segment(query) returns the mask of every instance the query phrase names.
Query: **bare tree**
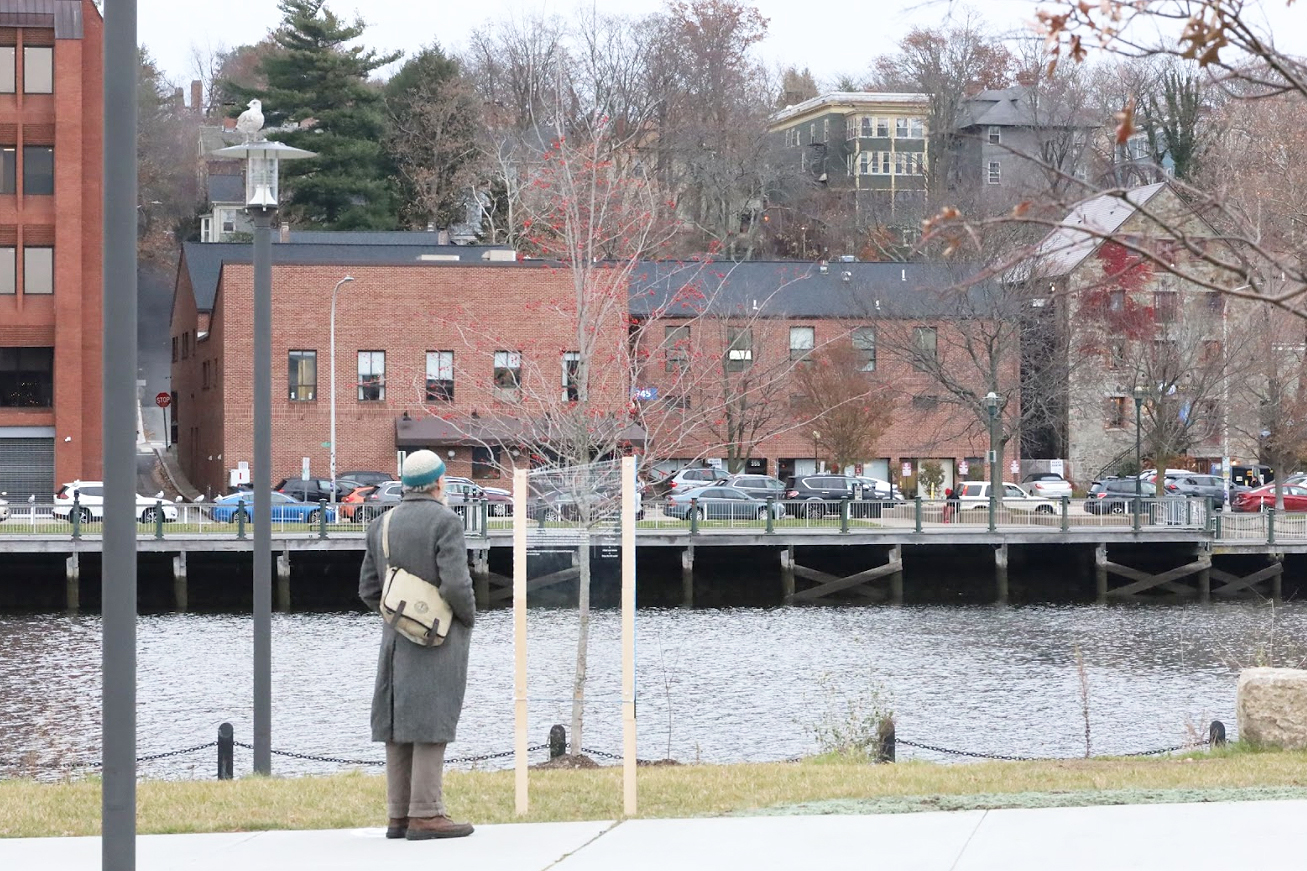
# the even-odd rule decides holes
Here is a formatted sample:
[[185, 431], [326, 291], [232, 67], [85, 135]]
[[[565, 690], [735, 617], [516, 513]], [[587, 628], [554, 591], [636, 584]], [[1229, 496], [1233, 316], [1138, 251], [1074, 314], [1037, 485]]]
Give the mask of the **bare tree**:
[[843, 469], [874, 455], [877, 443], [889, 425], [894, 411], [894, 398], [886, 386], [875, 381], [867, 370], [864, 354], [850, 342], [831, 343], [796, 371], [795, 378], [799, 399], [797, 410], [805, 423], [820, 427], [821, 441], [836, 469]]

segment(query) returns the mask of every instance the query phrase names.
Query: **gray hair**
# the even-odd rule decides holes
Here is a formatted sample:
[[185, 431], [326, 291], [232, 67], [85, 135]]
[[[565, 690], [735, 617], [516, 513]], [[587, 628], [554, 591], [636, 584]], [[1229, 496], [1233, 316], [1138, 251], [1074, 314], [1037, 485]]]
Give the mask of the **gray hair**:
[[420, 486], [410, 486], [406, 485], [402, 486], [402, 493], [434, 493], [441, 485], [444, 480], [443, 475], [432, 483]]

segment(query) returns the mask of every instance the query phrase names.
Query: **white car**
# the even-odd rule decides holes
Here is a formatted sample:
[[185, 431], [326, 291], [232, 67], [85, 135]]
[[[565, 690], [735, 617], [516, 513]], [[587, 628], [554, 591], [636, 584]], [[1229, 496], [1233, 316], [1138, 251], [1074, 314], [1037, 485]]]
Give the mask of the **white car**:
[[[1052, 500], [1027, 493], [1014, 483], [1003, 482], [1003, 489], [1002, 505], [1008, 509], [1027, 513], [1052, 514], [1057, 511], [1057, 504]], [[991, 485], [987, 482], [966, 482], [959, 485], [960, 508], [964, 510], [970, 509], [981, 510], [988, 509]]]
[[0, 497], [0, 523], [8, 519], [10, 511], [6, 500]]
[[[82, 523], [103, 519], [104, 485], [102, 481], [78, 481], [62, 485], [54, 497], [53, 517], [69, 521], [76, 502]], [[136, 494], [136, 513], [139, 520], [146, 523], [154, 522], [160, 498]], [[178, 511], [174, 504], [168, 501], [161, 501], [164, 521], [174, 521], [178, 519]]]
[[1072, 484], [1060, 475], [1055, 473], [1036, 473], [1026, 477], [1021, 486], [1032, 495], [1050, 498], [1055, 500], [1065, 497], [1072, 497]]

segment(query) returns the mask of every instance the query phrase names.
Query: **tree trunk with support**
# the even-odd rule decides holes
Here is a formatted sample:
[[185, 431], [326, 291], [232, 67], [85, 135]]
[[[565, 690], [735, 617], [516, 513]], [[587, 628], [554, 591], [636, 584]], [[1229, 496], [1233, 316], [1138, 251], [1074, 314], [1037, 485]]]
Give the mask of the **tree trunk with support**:
[[584, 698], [587, 669], [589, 624], [590, 620], [590, 589], [591, 567], [590, 549], [587, 535], [587, 539], [579, 549], [578, 636], [571, 720], [571, 743], [573, 755], [581, 755], [584, 715]]

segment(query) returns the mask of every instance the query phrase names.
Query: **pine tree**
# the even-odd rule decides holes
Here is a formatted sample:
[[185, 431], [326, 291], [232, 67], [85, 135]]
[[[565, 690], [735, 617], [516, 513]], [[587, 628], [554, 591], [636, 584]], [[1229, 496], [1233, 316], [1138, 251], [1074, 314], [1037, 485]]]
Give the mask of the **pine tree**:
[[382, 55], [362, 46], [347, 46], [362, 35], [367, 27], [360, 17], [349, 24], [325, 7], [325, 0], [280, 0], [283, 22], [271, 36], [277, 48], [263, 59], [259, 69], [268, 86], [257, 91], [229, 83], [226, 91], [236, 97], [238, 113], [250, 98], [262, 99], [266, 129], [292, 122], [302, 125], [299, 129], [270, 133], [268, 138], [318, 153], [315, 159], [288, 162], [281, 168], [283, 208], [292, 222], [328, 229], [393, 229], [397, 222], [395, 200], [382, 144], [385, 133], [385, 108], [380, 90], [368, 81], [369, 73], [399, 58], [399, 53]]

